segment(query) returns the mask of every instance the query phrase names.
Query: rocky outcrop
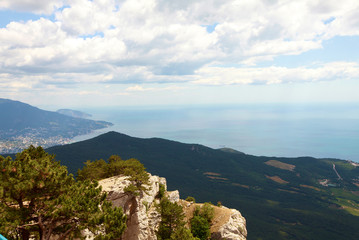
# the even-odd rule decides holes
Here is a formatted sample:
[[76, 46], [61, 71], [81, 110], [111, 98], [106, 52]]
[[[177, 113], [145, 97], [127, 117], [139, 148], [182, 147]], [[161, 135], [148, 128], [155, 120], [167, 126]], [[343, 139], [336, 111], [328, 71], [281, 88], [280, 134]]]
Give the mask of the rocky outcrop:
[[[246, 223], [245, 219], [238, 210], [234, 209], [230, 209], [226, 207], [222, 206], [221, 207], [213, 206], [214, 210], [214, 216], [212, 220], [211, 227], [210, 232], [211, 230], [211, 239], [218, 240], [226, 239], [227, 240], [245, 240], [247, 236]], [[181, 199], [179, 202], [182, 206], [186, 216], [186, 220], [189, 221], [193, 217], [193, 213], [196, 207], [200, 207], [204, 204], [193, 203], [182, 200]]]
[[212, 232], [212, 239], [221, 240], [219, 239], [234, 240], [245, 240], [247, 236], [246, 224], [246, 220], [245, 219], [238, 210], [234, 209], [230, 209], [231, 213], [229, 218], [227, 222], [221, 226], [220, 227], [216, 232]]
[[124, 212], [128, 217], [126, 230], [121, 238], [124, 240], [151, 240], [156, 239], [156, 231], [160, 222], [160, 216], [155, 207], [156, 200], [156, 196], [158, 193], [160, 184], [166, 185], [166, 179], [156, 176], [150, 176], [149, 183], [150, 181], [148, 193], [141, 192], [140, 196], [134, 196], [133, 194], [124, 192], [124, 188], [130, 184], [130, 183], [125, 176], [116, 176], [99, 181], [99, 183], [102, 187], [102, 190], [108, 193], [108, 198], [115, 206], [123, 208]]
[[[99, 183], [102, 187], [102, 190], [108, 193], [108, 198], [115, 206], [122, 207], [125, 213], [128, 217], [126, 230], [122, 236], [121, 240], [157, 240], [156, 232], [160, 223], [161, 218], [155, 206], [160, 201], [156, 197], [162, 183], [167, 190], [165, 178], [150, 175], [149, 183], [150, 189], [147, 193], [142, 192], [137, 196], [132, 195], [134, 194], [124, 192], [124, 188], [130, 184], [130, 183], [125, 176], [117, 176], [101, 180]], [[237, 210], [223, 207], [215, 207], [215, 215], [211, 229], [212, 237], [214, 239], [241, 240], [246, 239], [247, 233], [245, 220]], [[174, 191], [165, 193], [170, 201], [177, 202], [182, 205], [186, 214], [188, 220], [189, 220], [194, 209], [197, 204], [191, 203], [180, 199], [178, 191]]]

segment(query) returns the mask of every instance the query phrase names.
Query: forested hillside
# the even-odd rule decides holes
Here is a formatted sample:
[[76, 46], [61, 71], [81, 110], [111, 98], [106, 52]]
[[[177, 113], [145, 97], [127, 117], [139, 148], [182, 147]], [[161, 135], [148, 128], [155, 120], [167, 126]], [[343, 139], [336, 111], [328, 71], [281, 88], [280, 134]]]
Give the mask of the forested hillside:
[[177, 189], [185, 196], [193, 196], [200, 201], [220, 201], [226, 206], [240, 210], [247, 221], [248, 239], [355, 239], [359, 237], [357, 229], [359, 222], [359, 168], [349, 162], [335, 159], [317, 159], [309, 157], [292, 158], [261, 157], [248, 155], [234, 151], [212, 149], [198, 144], [187, 144], [156, 138], [146, 139], [136, 138], [114, 132], [110, 132], [92, 139], [68, 145], [49, 148], [48, 152], [56, 154], [56, 158], [69, 167], [70, 172], [76, 173], [77, 169], [82, 168], [85, 160], [106, 159], [115, 154], [127, 159], [133, 157], [140, 160], [151, 173], [167, 178], [169, 189]]

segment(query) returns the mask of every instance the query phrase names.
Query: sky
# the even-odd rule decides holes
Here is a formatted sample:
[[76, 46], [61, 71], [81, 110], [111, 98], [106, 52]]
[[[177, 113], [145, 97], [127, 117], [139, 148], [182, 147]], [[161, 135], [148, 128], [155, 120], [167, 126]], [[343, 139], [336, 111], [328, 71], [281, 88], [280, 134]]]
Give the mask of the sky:
[[209, 104], [273, 103], [359, 103], [359, 0], [353, 0], [199, 0], [0, 0], [0, 97], [22, 101], [33, 105], [60, 108], [68, 107], [158, 105]]

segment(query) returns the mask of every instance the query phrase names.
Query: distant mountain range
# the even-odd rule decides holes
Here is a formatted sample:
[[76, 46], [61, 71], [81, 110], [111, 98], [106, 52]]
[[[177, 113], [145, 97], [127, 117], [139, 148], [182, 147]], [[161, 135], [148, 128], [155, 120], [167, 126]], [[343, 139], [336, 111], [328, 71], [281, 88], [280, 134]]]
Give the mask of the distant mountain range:
[[92, 116], [93, 115], [89, 114], [79, 111], [70, 109], [60, 109], [56, 111], [58, 113], [73, 117], [80, 118], [88, 118]]
[[88, 140], [62, 146], [50, 147], [47, 151], [56, 155], [56, 159], [68, 166], [69, 171], [75, 174], [77, 169], [81, 168], [86, 160], [106, 159], [115, 153], [124, 159], [137, 158], [143, 163], [149, 172], [167, 178], [169, 189], [177, 189], [183, 194], [182, 198], [192, 196], [201, 201], [212, 201], [215, 205], [219, 200], [226, 206], [240, 210], [247, 221], [248, 239], [353, 239], [359, 239], [359, 168], [350, 162], [334, 159], [317, 159], [309, 157], [293, 158], [261, 157], [249, 155], [230, 149], [213, 149], [197, 144], [188, 144], [157, 138], [144, 139], [132, 137], [115, 132], [110, 132]]
[[72, 117], [55, 112], [42, 110], [22, 102], [5, 99], [0, 98], [0, 110], [1, 114], [0, 121], [0, 153], [9, 152], [16, 152], [26, 147], [31, 144], [44, 146], [46, 147], [66, 143], [72, 138], [79, 135], [86, 134], [96, 129], [105, 128], [112, 125], [112, 123]]

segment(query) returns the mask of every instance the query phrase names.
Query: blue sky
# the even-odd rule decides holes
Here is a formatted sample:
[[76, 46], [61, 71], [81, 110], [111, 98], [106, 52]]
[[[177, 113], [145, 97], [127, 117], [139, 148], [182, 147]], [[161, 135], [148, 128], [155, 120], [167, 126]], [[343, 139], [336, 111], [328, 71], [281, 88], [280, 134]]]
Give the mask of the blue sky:
[[265, 103], [342, 103], [359, 102], [359, 14], [359, 2], [355, 0], [313, 0], [293, 1], [259, 0], [199, 0], [195, 1], [135, 0], [2, 0], [0, 4], [0, 96], [29, 103], [34, 105], [58, 108], [68, 107], [154, 105]]

